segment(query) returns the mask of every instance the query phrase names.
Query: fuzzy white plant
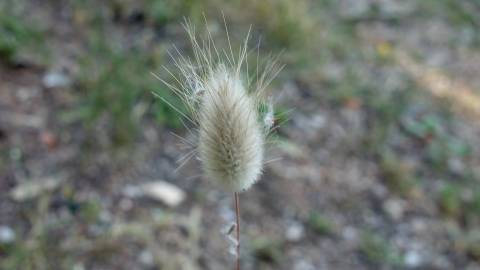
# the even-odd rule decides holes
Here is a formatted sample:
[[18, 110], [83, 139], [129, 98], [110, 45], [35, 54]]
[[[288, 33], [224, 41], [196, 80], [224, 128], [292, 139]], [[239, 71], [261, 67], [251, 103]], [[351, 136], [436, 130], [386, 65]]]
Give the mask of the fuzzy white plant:
[[187, 58], [175, 48], [177, 53], [170, 55], [179, 71], [180, 77], [166, 68], [164, 69], [174, 78], [174, 85], [157, 77], [182, 99], [188, 111], [188, 115], [176, 110], [195, 127], [197, 140], [189, 143], [194, 149], [185, 157], [185, 161], [196, 154], [201, 162], [204, 174], [215, 183], [227, 191], [240, 192], [248, 189], [259, 179], [263, 169], [266, 139], [273, 126], [273, 107], [270, 99], [266, 97], [264, 90], [281, 69], [276, 63], [275, 59], [271, 59], [264, 65], [264, 70], [260, 72], [257, 52], [256, 72], [252, 77], [248, 77], [248, 55], [247, 46], [250, 30], [235, 58], [227, 29], [228, 50], [219, 50], [213, 41], [211, 34], [208, 30], [205, 38], [197, 38], [194, 27], [187, 21], [184, 25], [189, 36], [193, 50], [193, 59]]
[[228, 190], [233, 191], [242, 191], [248, 189], [259, 177], [262, 170], [265, 139], [263, 129], [258, 120], [256, 99], [249, 95], [237, 73], [228, 70], [225, 66], [221, 65], [209, 74], [205, 83], [205, 93], [202, 97], [199, 112], [199, 136], [198, 145], [199, 155], [205, 174]]

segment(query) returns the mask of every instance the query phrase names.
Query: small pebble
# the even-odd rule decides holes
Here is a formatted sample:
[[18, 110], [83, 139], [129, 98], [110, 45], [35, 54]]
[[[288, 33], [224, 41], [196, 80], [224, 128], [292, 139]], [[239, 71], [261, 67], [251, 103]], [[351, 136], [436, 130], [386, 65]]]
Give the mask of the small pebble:
[[48, 72], [43, 78], [43, 85], [47, 88], [66, 87], [70, 85], [72, 80], [63, 73], [59, 72]]
[[289, 225], [286, 231], [286, 239], [293, 242], [299, 241], [304, 235], [305, 230], [303, 224], [302, 224], [299, 222], [294, 222], [290, 225]]
[[410, 250], [408, 251], [407, 251], [404, 257], [404, 261], [406, 266], [410, 268], [414, 268], [420, 266], [422, 261], [421, 255], [415, 250]]
[[15, 233], [11, 227], [2, 225], [1, 227], [0, 225], [0, 243], [1, 243], [5, 244], [14, 242], [15, 238]]
[[172, 184], [165, 181], [158, 180], [156, 181], [150, 182], [142, 184], [141, 189], [145, 196], [155, 200], [160, 201], [171, 207], [176, 207], [185, 200], [186, 194], [183, 190], [176, 186]]
[[404, 208], [404, 203], [402, 200], [396, 199], [388, 199], [383, 205], [384, 210], [392, 219], [396, 221], [400, 220], [403, 216], [405, 207]]
[[346, 226], [342, 232], [342, 235], [345, 240], [349, 241], [353, 241], [357, 240], [358, 236], [357, 229], [353, 227], [349, 226]]
[[148, 250], [144, 250], [140, 253], [139, 257], [139, 261], [144, 265], [150, 267], [154, 265], [154, 258], [152, 253]]

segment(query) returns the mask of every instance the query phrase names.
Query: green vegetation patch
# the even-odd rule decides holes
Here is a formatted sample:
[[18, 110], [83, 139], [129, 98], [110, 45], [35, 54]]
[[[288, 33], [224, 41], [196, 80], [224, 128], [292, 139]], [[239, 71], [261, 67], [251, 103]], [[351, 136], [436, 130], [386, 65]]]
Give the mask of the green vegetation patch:
[[27, 23], [21, 15], [14, 12], [10, 9], [10, 5], [6, 5], [4, 3], [0, 5], [0, 60], [2, 60], [8, 64], [13, 64], [18, 56], [26, 50], [31, 50], [34, 45], [37, 51], [42, 48], [43, 36], [40, 30], [30, 23]]
[[403, 259], [401, 255], [389, 244], [387, 240], [377, 235], [370, 232], [364, 232], [361, 237], [361, 241], [360, 243], [359, 250], [366, 258], [370, 263], [377, 264], [385, 264], [395, 266], [401, 266], [403, 263]]

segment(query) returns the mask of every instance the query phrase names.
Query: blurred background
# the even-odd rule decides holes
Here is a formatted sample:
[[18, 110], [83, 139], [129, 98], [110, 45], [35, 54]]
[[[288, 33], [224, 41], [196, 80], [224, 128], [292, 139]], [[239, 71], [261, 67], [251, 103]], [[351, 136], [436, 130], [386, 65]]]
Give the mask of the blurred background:
[[182, 24], [184, 16], [194, 22], [201, 37], [208, 28], [220, 48], [225, 46], [224, 14], [234, 46], [238, 48], [252, 24], [250, 44], [253, 59], [264, 60], [281, 52], [278, 62], [286, 66], [269, 88], [276, 103], [276, 123], [281, 125], [271, 139], [274, 143], [268, 152], [268, 163], [261, 181], [241, 196], [242, 238], [242, 269], [316, 270], [321, 269], [480, 269], [480, 2], [476, 0], [262, 0], [140, 0], [63, 0], [1, 0], [0, 11], [0, 270], [54, 269], [233, 269], [233, 258], [228, 252], [229, 242], [220, 230], [233, 219], [231, 194], [224, 193], [201, 176], [198, 161], [181, 162], [187, 152], [178, 136], [192, 138], [175, 111], [152, 95], [152, 90], [181, 109], [179, 101], [151, 72], [172, 81], [161, 66], [173, 67], [168, 52], [177, 47], [187, 55], [192, 54]]

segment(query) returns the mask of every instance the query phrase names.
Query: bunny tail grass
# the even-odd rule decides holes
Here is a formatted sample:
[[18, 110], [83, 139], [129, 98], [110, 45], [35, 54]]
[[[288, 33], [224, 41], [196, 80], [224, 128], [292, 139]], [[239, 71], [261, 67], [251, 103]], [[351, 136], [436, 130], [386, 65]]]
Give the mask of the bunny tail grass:
[[262, 170], [264, 147], [263, 129], [259, 123], [257, 109], [254, 99], [249, 96], [237, 74], [229, 72], [224, 66], [220, 66], [210, 74], [206, 82], [200, 113], [199, 139], [198, 146], [200, 158], [205, 174], [228, 190], [236, 192], [245, 190], [258, 180]]
[[247, 45], [249, 33], [246, 38], [238, 53], [234, 55], [227, 29], [228, 50], [219, 50], [214, 43], [210, 32], [205, 33], [205, 39], [197, 39], [195, 28], [186, 20], [185, 26], [193, 48], [193, 59], [188, 59], [175, 48], [176, 52], [170, 55], [179, 72], [177, 75], [165, 68], [175, 82], [170, 83], [158, 78], [182, 99], [188, 112], [181, 115], [193, 124], [198, 132], [197, 141], [195, 145], [205, 176], [223, 189], [230, 192], [240, 192], [248, 189], [260, 178], [264, 161], [264, 154], [265, 142], [273, 123], [273, 106], [269, 103], [270, 99], [264, 98], [264, 91], [266, 87], [277, 74], [281, 68], [276, 65], [276, 61], [271, 60], [263, 67], [263, 72], [259, 72], [258, 59], [257, 63], [256, 74], [249, 78]]

